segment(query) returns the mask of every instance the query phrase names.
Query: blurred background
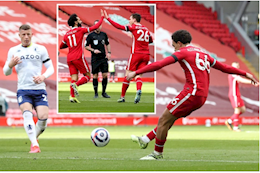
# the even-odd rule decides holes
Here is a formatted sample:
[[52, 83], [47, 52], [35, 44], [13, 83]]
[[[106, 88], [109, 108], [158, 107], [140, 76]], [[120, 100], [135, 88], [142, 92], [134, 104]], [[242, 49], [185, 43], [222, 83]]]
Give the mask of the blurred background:
[[[4, 76], [3, 69], [9, 48], [19, 44], [18, 29], [21, 24], [27, 23], [32, 26], [34, 35], [33, 42], [44, 45], [47, 49], [55, 67], [55, 73], [46, 81], [50, 111], [48, 125], [52, 126], [113, 125], [156, 125], [159, 117], [171, 99], [175, 97], [182, 89], [185, 79], [183, 71], [178, 64], [168, 66], [156, 72], [156, 76], [151, 73], [144, 75], [145, 82], [156, 82], [156, 113], [150, 115], [118, 114], [57, 114], [57, 82], [69, 82], [69, 73], [66, 64], [66, 50], [62, 51], [58, 58], [58, 46], [68, 28], [67, 23], [68, 16], [73, 13], [78, 13], [85, 26], [92, 26], [94, 21], [100, 18], [100, 7], [93, 7], [89, 5], [80, 5], [80, 11], [64, 5], [61, 1], [19, 1], [8, 2], [0, 1], [0, 8], [0, 95], [1, 109], [0, 126], [22, 126], [23, 122], [16, 98], [17, 79], [15, 71], [9, 76]], [[123, 2], [117, 1], [101, 6], [110, 13], [112, 19], [124, 26], [132, 13], [140, 13], [143, 17], [141, 22], [153, 33], [155, 44], [151, 46], [151, 62], [162, 59], [173, 53], [174, 49], [171, 45], [171, 34], [180, 29], [187, 29], [193, 36], [192, 44], [208, 51], [212, 57], [226, 64], [230, 64], [235, 61], [240, 62], [240, 68], [253, 74], [259, 80], [259, 1], [148, 1]], [[206, 104], [200, 109], [192, 113], [189, 117], [176, 121], [176, 125], [203, 125], [207, 122], [213, 125], [224, 125], [224, 121], [234, 113], [228, 98], [228, 82], [227, 75], [212, 68], [209, 94]], [[103, 31], [107, 33], [111, 43], [112, 58], [116, 65], [116, 82], [121, 82], [123, 77], [132, 42], [130, 37], [125, 33], [110, 26], [107, 22], [103, 22]], [[244, 125], [259, 125], [259, 88], [248, 85], [240, 85], [240, 89], [247, 111], [240, 118], [240, 122]], [[85, 54], [90, 65], [90, 53], [86, 50]], [[88, 2], [97, 4], [109, 2], [103, 1]], [[87, 2], [80, 1], [72, 4], [87, 4]], [[152, 4], [157, 4], [155, 11]], [[113, 3], [122, 5], [112, 6]], [[154, 54], [154, 45], [156, 54]], [[136, 5], [128, 5], [132, 3]]]

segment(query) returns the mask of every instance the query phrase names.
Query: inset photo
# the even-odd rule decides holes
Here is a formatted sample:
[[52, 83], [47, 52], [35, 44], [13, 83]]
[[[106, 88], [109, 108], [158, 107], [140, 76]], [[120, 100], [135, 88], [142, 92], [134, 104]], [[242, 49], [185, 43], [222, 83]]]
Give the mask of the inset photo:
[[141, 69], [155, 61], [155, 4], [119, 4], [114, 5], [102, 4], [77, 4], [73, 5], [62, 4], [58, 4], [57, 20], [58, 36], [58, 51], [59, 56], [57, 59], [58, 69], [57, 74], [58, 82], [57, 86], [58, 108], [58, 113], [108, 113], [119, 114], [123, 113], [144, 114], [152, 114], [156, 112], [155, 106], [155, 72], [151, 72], [143, 74]]

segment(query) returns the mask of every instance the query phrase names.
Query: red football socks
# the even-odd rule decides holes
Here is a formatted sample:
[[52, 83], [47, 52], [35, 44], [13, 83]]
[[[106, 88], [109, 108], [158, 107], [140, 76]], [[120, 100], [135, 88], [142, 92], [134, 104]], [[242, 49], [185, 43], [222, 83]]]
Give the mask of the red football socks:
[[142, 86], [142, 80], [139, 76], [136, 80], [136, 86], [137, 90], [141, 90]]
[[[74, 91], [72, 87], [71, 86], [70, 84], [70, 93], [71, 97], [75, 97]], [[73, 80], [70, 82], [73, 83], [77, 81]]]
[[161, 140], [155, 137], [155, 146], [154, 151], [156, 151], [160, 153], [164, 152], [163, 151], [164, 145], [166, 141], [166, 138], [165, 140]]
[[156, 136], [157, 125], [155, 128], [146, 135], [150, 140], [150, 141], [153, 140]]
[[239, 124], [239, 115], [241, 114], [235, 114], [235, 113], [231, 116], [230, 120], [231, 119], [234, 127], [237, 127]]
[[77, 87], [78, 86], [82, 85], [86, 83], [90, 80], [90, 77], [88, 76], [83, 76], [80, 80], [76, 82]]
[[125, 94], [129, 86], [130, 81], [127, 80], [125, 76], [122, 86], [122, 88], [121, 97], [125, 97]]

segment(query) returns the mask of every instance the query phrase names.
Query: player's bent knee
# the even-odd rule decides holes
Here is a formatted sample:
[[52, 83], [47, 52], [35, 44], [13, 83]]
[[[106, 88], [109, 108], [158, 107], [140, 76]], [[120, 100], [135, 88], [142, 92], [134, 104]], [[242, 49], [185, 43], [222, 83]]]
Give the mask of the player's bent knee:
[[38, 114], [38, 119], [48, 119], [48, 113], [44, 113], [42, 114]]
[[31, 104], [27, 102], [26, 102], [22, 104], [21, 103], [20, 108], [22, 112], [28, 111], [32, 112], [33, 110], [32, 104]]
[[158, 124], [158, 126], [160, 126], [170, 129], [173, 124], [178, 118], [179, 117], [176, 117], [170, 113], [168, 109], [166, 109], [163, 114], [159, 119]]
[[161, 116], [159, 119], [158, 124], [158, 126], [165, 127], [170, 127], [168, 126], [172, 125], [171, 120], [169, 118]]

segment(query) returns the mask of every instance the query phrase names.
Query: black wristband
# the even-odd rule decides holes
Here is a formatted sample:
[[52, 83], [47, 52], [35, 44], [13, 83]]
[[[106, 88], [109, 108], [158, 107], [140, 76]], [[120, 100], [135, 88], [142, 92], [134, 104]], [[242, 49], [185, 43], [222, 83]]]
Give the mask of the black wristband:
[[111, 55], [111, 52], [107, 52], [110, 53]]

